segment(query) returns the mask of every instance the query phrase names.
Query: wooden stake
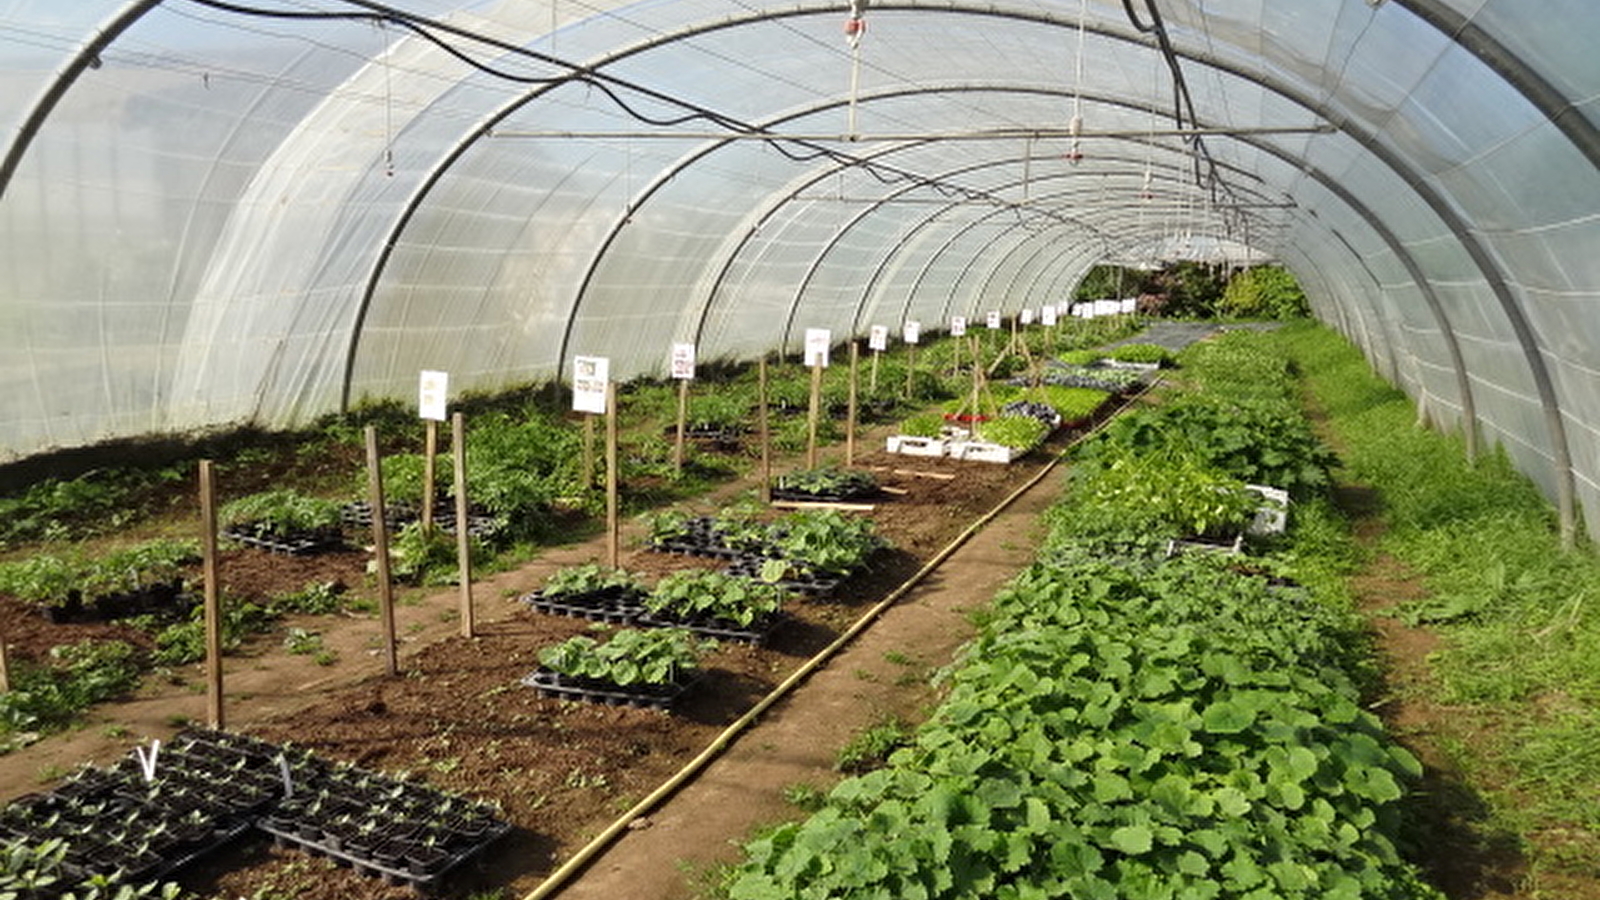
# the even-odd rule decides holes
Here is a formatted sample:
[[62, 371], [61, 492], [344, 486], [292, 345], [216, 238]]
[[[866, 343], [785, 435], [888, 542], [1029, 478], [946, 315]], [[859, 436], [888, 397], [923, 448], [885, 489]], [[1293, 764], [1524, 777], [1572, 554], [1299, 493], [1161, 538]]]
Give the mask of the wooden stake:
[[375, 426], [367, 426], [365, 430], [367, 461], [369, 472], [369, 502], [372, 510], [374, 539], [379, 595], [379, 606], [386, 673], [392, 676], [398, 674], [394, 601], [391, 575], [383, 488], [376, 430]]
[[616, 569], [620, 563], [618, 445], [618, 424], [616, 390], [616, 384], [608, 381], [606, 397], [606, 446], [605, 453], [606, 475], [607, 541], [608, 566]]
[[9, 665], [8, 652], [4, 640], [0, 638], [0, 693], [8, 693], [10, 690]]
[[845, 463], [847, 467], [854, 465], [856, 438], [856, 422], [858, 410], [858, 387], [859, 345], [853, 339], [850, 343], [850, 353], [848, 399], [846, 426], [846, 452]]
[[462, 413], [456, 411], [452, 416], [452, 453], [454, 465], [454, 482], [458, 563], [458, 576], [460, 587], [460, 611], [461, 633], [464, 637], [471, 638], [475, 636], [475, 618], [472, 591], [472, 575], [470, 555], [470, 534], [468, 530], [469, 513], [464, 422]]
[[911, 400], [913, 391], [913, 378], [915, 369], [916, 345], [909, 345], [907, 349], [907, 372], [905, 390], [905, 397]]
[[674, 465], [675, 473], [681, 475], [685, 453], [685, 438], [687, 411], [689, 394], [689, 379], [680, 379], [679, 386], [676, 431], [676, 440], [674, 452]]
[[772, 463], [771, 456], [771, 438], [768, 405], [768, 374], [767, 359], [764, 355], [759, 361], [758, 368], [758, 426], [761, 454], [761, 497], [763, 502], [771, 502]]
[[201, 518], [201, 536], [203, 592], [207, 670], [207, 718], [210, 728], [221, 730], [225, 727], [223, 684], [221, 619], [218, 565], [215, 474], [211, 460], [201, 460], [199, 470]]
[[869, 391], [876, 399], [878, 377], [879, 359], [881, 355], [881, 351], [877, 350], [873, 350], [869, 380]]
[[425, 535], [431, 535], [433, 530], [435, 506], [437, 453], [439, 432], [437, 420], [427, 419], [425, 426], [425, 459], [423, 475], [423, 493], [421, 515], [421, 529]]
[[594, 418], [592, 414], [584, 413], [584, 422], [582, 458], [582, 481], [585, 490], [593, 486], [594, 480], [594, 453], [595, 431]]
[[819, 364], [812, 365], [810, 392], [810, 399], [807, 425], [808, 429], [807, 468], [816, 468], [818, 464], [818, 456], [817, 439], [820, 411], [820, 404], [823, 367]]

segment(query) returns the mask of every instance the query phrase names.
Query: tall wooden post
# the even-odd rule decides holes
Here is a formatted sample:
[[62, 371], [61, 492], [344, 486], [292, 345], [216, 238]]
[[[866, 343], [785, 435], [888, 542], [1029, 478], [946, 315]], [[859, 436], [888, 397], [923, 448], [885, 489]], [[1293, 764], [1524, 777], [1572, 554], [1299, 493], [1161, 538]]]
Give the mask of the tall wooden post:
[[846, 449], [845, 466], [853, 466], [856, 440], [856, 424], [858, 409], [858, 387], [859, 347], [857, 341], [851, 340], [850, 345], [848, 400], [846, 426]]
[[768, 405], [768, 373], [767, 358], [763, 354], [758, 365], [758, 428], [761, 451], [760, 473], [761, 477], [761, 497], [763, 502], [771, 502], [772, 463], [771, 456], [771, 438]]
[[460, 587], [460, 611], [461, 633], [464, 637], [471, 638], [475, 636], [475, 617], [472, 592], [472, 575], [470, 553], [469, 512], [464, 425], [463, 415], [459, 411], [452, 414], [452, 451], [454, 466], [454, 481], [458, 562], [458, 575]]
[[620, 566], [619, 509], [618, 437], [616, 385], [608, 381], [606, 389], [606, 446], [605, 453], [606, 475], [607, 545], [608, 565], [613, 568]]
[[425, 534], [431, 535], [433, 530], [435, 507], [437, 454], [439, 430], [437, 420], [427, 419], [425, 423], [425, 458], [423, 476], [423, 492], [421, 514], [421, 528]]
[[379, 598], [379, 606], [386, 673], [392, 676], [398, 674], [394, 601], [392, 583], [382, 477], [376, 430], [375, 426], [367, 426], [365, 431], [367, 462], [369, 471], [369, 500], [372, 512]]
[[211, 728], [220, 730], [225, 728], [222, 657], [222, 645], [217, 532], [215, 475], [211, 460], [201, 460], [199, 468], [201, 519], [201, 535], [203, 594], [207, 667], [207, 721]]

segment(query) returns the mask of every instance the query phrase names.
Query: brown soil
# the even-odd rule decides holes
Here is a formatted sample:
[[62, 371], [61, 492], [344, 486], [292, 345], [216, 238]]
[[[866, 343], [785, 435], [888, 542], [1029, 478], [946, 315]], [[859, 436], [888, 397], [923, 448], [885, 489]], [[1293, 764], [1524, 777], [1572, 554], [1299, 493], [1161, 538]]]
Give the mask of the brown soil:
[[[584, 621], [536, 615], [516, 600], [558, 567], [602, 557], [599, 539], [552, 549], [528, 566], [474, 583], [477, 635], [460, 637], [457, 591], [412, 596], [398, 608], [401, 675], [384, 676], [375, 616], [311, 617], [296, 623], [318, 631], [338, 661], [325, 668], [284, 652], [271, 635], [226, 663], [228, 727], [272, 740], [295, 741], [330, 756], [382, 769], [417, 772], [432, 784], [501, 803], [516, 830], [448, 888], [452, 897], [501, 886], [512, 896], [529, 891], [586, 841], [699, 752], [725, 727], [1042, 465], [1045, 453], [1007, 467], [867, 453], [856, 458], [898, 493], [869, 513], [895, 548], [879, 555], [872, 570], [848, 580], [831, 600], [791, 603], [791, 619], [761, 648], [726, 643], [705, 660], [705, 675], [672, 713], [541, 699], [518, 681], [536, 666], [537, 650], [590, 627]], [[651, 865], [601, 863], [589, 875], [611, 878], [606, 896], [682, 896], [686, 889], [672, 867], [679, 858], [715, 857], [756, 822], [782, 814], [781, 788], [798, 780], [827, 781], [833, 752], [858, 728], [888, 711], [911, 719], [928, 696], [927, 674], [945, 663], [966, 632], [960, 609], [983, 601], [1028, 559], [1028, 514], [989, 531], [960, 565], [946, 565], [924, 584], [937, 602], [908, 597], [858, 642], [856, 656], [835, 661], [734, 746], [763, 765], [730, 777], [714, 768], [619, 847], [643, 846]], [[95, 710], [86, 726], [0, 758], [0, 792], [16, 797], [80, 762], [113, 760], [135, 742], [171, 735], [182, 722], [204, 719], [203, 673], [197, 666], [142, 689], [139, 698]], [[189, 888], [210, 897], [399, 898], [413, 894], [259, 841], [229, 852], [187, 881]], [[330, 579], [366, 592], [364, 553], [295, 559], [235, 550], [223, 562], [223, 577], [235, 594], [262, 596]], [[17, 607], [0, 607], [0, 626], [22, 653], [62, 639]], [[630, 548], [622, 565], [654, 573], [700, 563]], [[708, 510], [743, 483], [702, 502]], [[568, 889], [580, 896], [588, 877]]]

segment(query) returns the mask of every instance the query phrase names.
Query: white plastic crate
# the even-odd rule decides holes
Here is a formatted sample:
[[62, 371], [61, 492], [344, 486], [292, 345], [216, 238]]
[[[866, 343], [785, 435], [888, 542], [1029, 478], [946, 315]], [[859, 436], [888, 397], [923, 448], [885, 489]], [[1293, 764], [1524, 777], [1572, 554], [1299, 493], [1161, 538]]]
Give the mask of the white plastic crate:
[[943, 457], [947, 450], [947, 442], [943, 439], [901, 435], [888, 436], [886, 443], [887, 452], [913, 456], [932, 457]]

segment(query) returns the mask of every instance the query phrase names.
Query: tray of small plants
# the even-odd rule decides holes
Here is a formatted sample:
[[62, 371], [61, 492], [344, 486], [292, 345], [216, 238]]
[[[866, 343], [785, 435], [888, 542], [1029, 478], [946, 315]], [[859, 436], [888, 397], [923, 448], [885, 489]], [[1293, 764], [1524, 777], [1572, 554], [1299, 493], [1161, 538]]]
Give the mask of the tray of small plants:
[[778, 477], [771, 491], [772, 499], [795, 502], [856, 502], [877, 499], [882, 493], [875, 477], [869, 472], [829, 466], [818, 468], [797, 470]]
[[647, 591], [636, 575], [623, 569], [605, 567], [591, 563], [563, 568], [552, 575], [540, 590], [523, 595], [521, 600], [535, 611], [546, 614], [574, 617], [611, 624], [631, 624], [641, 613]]
[[610, 631], [601, 640], [589, 635], [578, 635], [539, 651], [540, 667], [523, 678], [522, 683], [547, 698], [668, 710], [689, 688], [697, 675], [700, 656], [714, 648], [716, 641], [700, 639], [684, 628], [635, 629], [626, 628]]
[[142, 746], [110, 767], [81, 769], [52, 792], [25, 796], [0, 809], [0, 837], [9, 843], [59, 841], [62, 883], [96, 883], [135, 886], [170, 877], [256, 828], [279, 841], [338, 858], [364, 872], [424, 890], [432, 889], [445, 873], [482, 850], [509, 830], [491, 807], [408, 781], [320, 758], [306, 750], [224, 732], [189, 729], [165, 745]]
[[709, 570], [689, 570], [666, 576], [642, 599], [643, 611], [636, 620], [638, 624], [649, 627], [684, 628], [697, 635], [721, 640], [754, 644], [764, 644], [782, 617], [781, 606], [786, 592], [779, 585]]
[[0, 592], [12, 595], [55, 623], [100, 622], [147, 615], [176, 619], [186, 615], [198, 600], [185, 590], [184, 570], [199, 558], [198, 544], [190, 540], [156, 539], [92, 559], [79, 554], [39, 554], [0, 564]]
[[333, 501], [308, 496], [290, 489], [276, 489], [242, 497], [223, 506], [219, 513], [223, 536], [242, 545], [288, 555], [306, 555], [340, 549], [344, 546], [339, 504]]

